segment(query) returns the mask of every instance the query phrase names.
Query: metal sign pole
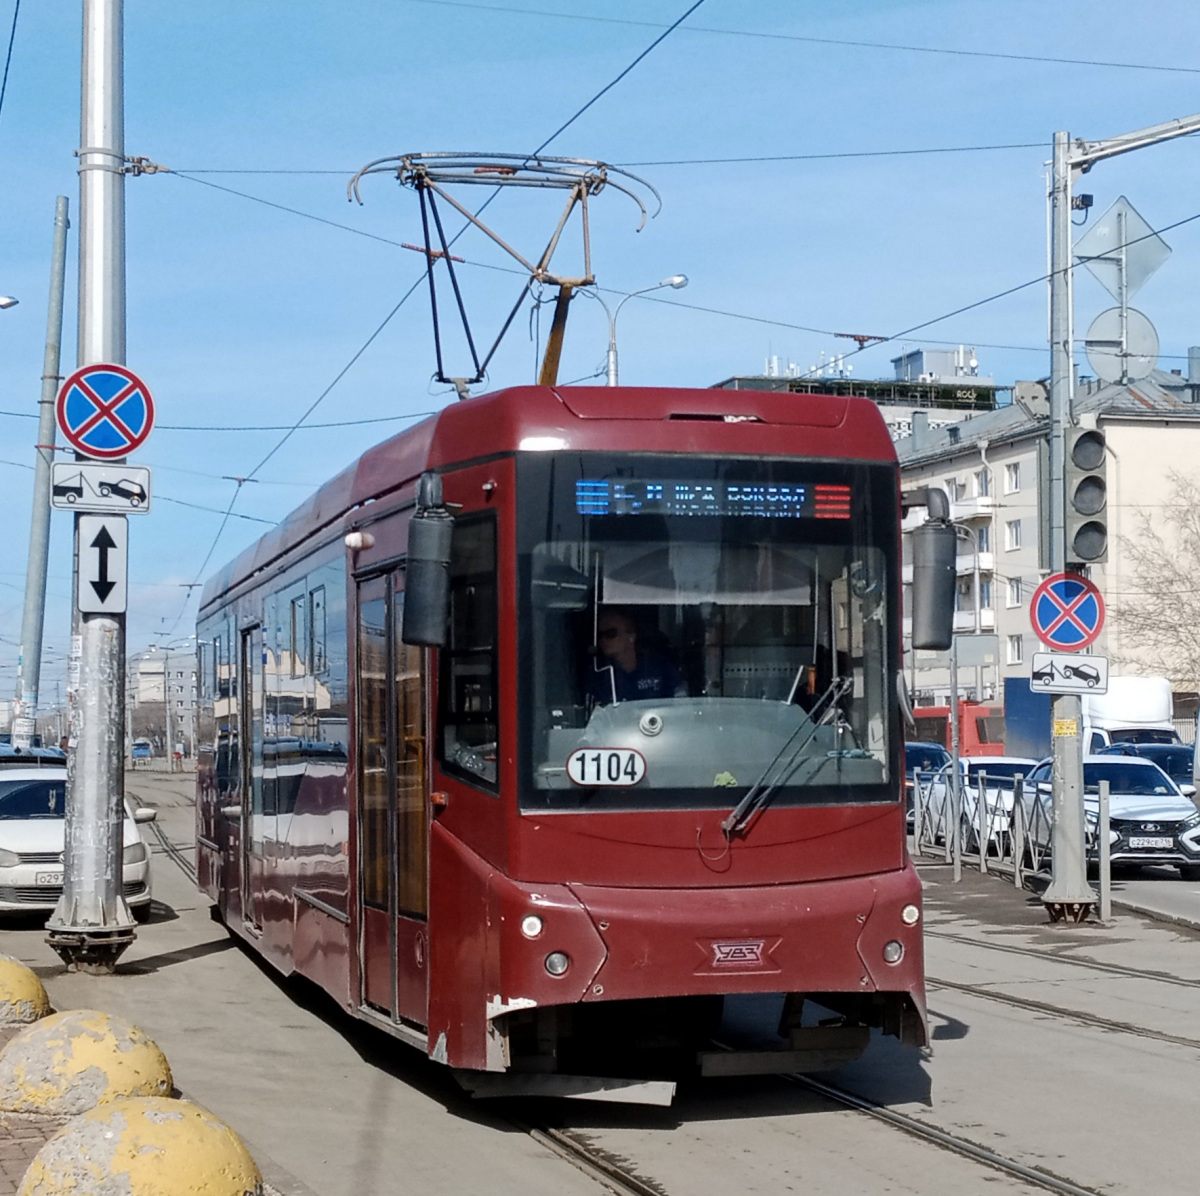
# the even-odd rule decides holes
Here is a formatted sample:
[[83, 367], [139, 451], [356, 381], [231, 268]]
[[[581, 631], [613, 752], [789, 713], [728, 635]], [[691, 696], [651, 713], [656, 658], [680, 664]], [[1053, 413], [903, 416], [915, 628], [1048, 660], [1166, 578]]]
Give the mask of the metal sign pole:
[[[1052, 572], [1061, 573], [1065, 567], [1065, 433], [1070, 424], [1073, 375], [1069, 301], [1071, 182], [1068, 132], [1055, 132], [1051, 200], [1050, 339], [1051, 343], [1050, 538]], [[1053, 878], [1042, 898], [1052, 921], [1083, 921], [1097, 900], [1087, 881], [1084, 854], [1084, 822], [1082, 790], [1081, 702], [1077, 696], [1057, 694], [1052, 701], [1053, 786], [1052, 865]]]
[[1097, 831], [1098, 857], [1098, 872], [1100, 899], [1100, 908], [1099, 915], [1102, 922], [1108, 923], [1112, 917], [1110, 817], [1110, 781], [1102, 780], [1099, 784]]
[[[69, 966], [89, 972], [113, 972], [118, 957], [135, 937], [133, 919], [122, 894], [124, 767], [125, 614], [122, 600], [117, 614], [103, 610], [78, 613], [72, 654], [78, 664], [69, 758], [63, 893], [48, 924], [48, 941]], [[81, 145], [78, 151], [80, 191], [78, 364], [125, 362], [125, 293], [123, 87], [123, 0], [83, 0]], [[115, 514], [91, 536], [84, 534], [84, 516], [76, 516], [77, 604], [89, 583], [102, 606], [111, 596], [110, 584], [125, 581], [111, 574], [112, 553], [124, 537], [125, 517]], [[98, 566], [94, 573], [85, 572], [84, 562]]]
[[13, 724], [13, 746], [28, 749], [35, 734], [39, 691], [50, 528], [51, 473], [55, 432], [54, 402], [58, 384], [62, 333], [68, 217], [68, 199], [60, 195], [56, 201], [50, 295], [39, 413], [37, 455], [17, 689], [18, 706]]
[[951, 752], [950, 817], [953, 823], [947, 830], [947, 842], [952, 843], [953, 875], [954, 882], [960, 882], [962, 878], [962, 795], [960, 771], [960, 757], [958, 679], [958, 635], [952, 637], [950, 652], [950, 692]]

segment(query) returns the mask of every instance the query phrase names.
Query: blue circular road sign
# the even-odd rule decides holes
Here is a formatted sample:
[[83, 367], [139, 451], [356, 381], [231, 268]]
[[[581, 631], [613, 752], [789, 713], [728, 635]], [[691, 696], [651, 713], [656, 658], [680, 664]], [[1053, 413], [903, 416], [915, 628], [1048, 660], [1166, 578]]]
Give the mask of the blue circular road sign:
[[1050, 648], [1062, 651], [1080, 651], [1090, 646], [1099, 635], [1104, 623], [1105, 611], [1102, 595], [1092, 582], [1076, 574], [1060, 573], [1046, 578], [1034, 592], [1030, 605], [1030, 617], [1033, 630], [1040, 640]]
[[58, 394], [56, 409], [57, 422], [65, 438], [78, 452], [94, 458], [107, 459], [123, 458], [143, 443], [149, 435], [154, 423], [154, 403], [148, 388], [136, 375], [123, 366], [111, 364], [93, 364], [77, 370], [65, 381]]

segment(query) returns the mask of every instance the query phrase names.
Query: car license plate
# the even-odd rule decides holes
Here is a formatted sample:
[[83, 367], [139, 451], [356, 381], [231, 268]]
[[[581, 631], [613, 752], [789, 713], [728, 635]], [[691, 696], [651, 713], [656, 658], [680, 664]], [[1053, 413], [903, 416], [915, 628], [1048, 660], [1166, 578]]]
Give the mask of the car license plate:
[[63, 882], [63, 872], [39, 872], [35, 874], [35, 884], [39, 886], [50, 886], [52, 885], [61, 886]]
[[1147, 837], [1130, 837], [1129, 842], [1130, 849], [1171, 849], [1174, 845], [1174, 838], [1157, 836]]

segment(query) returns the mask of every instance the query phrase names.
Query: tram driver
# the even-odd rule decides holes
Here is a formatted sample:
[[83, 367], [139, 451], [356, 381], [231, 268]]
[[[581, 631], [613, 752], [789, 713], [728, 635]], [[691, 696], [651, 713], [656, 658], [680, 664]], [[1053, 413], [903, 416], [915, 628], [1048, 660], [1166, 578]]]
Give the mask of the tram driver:
[[679, 671], [665, 655], [650, 648], [639, 646], [636, 622], [630, 612], [622, 608], [606, 608], [600, 611], [597, 622], [597, 657], [589, 683], [590, 696], [599, 706], [625, 701], [667, 698], [687, 695], [686, 685]]

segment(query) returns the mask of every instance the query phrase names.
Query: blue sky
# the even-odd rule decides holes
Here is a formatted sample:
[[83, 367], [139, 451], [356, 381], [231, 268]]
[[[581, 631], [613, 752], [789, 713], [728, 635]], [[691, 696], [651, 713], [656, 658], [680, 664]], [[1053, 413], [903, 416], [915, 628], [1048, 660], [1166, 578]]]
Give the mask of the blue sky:
[[[660, 302], [630, 301], [620, 316], [621, 377], [626, 384], [707, 385], [735, 373], [759, 373], [769, 352], [808, 367], [851, 343], [789, 326], [890, 335], [1040, 275], [1046, 262], [1043, 160], [1055, 129], [1098, 139], [1200, 110], [1200, 5], [1159, 3], [909, 0], [710, 0], [546, 150], [629, 165], [662, 192], [663, 211], [638, 234], [634, 208], [609, 191], [593, 207], [593, 264], [600, 286], [622, 294], [683, 271], [691, 285]], [[415, 150], [530, 151], [614, 77], [689, 6], [686, 0], [539, 0], [470, 4], [404, 0], [208, 0], [203, 4], [126, 0], [126, 150], [179, 171], [329, 171], [323, 174], [161, 174], [128, 180], [128, 362], [154, 389], [160, 427], [134, 459], [155, 469], [155, 510], [131, 522], [129, 651], [145, 647], [155, 631], [190, 632], [195, 604], [184, 605], [236, 485], [280, 439], [273, 431], [171, 431], [167, 425], [244, 428], [291, 423], [336, 378], [420, 272], [417, 254], [205, 186], [201, 179], [396, 242], [421, 239], [416, 197], [382, 176], [365, 182], [363, 207], [346, 202], [347, 177], [371, 158]], [[22, 300], [0, 316], [0, 412], [34, 413], [41, 374], [54, 196], [64, 193], [77, 208], [80, 6], [75, 0], [26, 1], [21, 8], [0, 130], [0, 290]], [[368, 446], [453, 399], [436, 383], [426, 294], [418, 290], [312, 415], [310, 422], [395, 421], [297, 432], [242, 494], [205, 571], [212, 572]], [[965, 341], [1002, 384], [1046, 374], [1045, 288], [1038, 285], [905, 338], [907, 347]], [[1123, 193], [1156, 228], [1200, 213], [1200, 146], [1188, 139], [1101, 164], [1082, 184], [1101, 210]], [[0, 693], [12, 693], [22, 596], [36, 423], [0, 414], [4, 525], [11, 531], [0, 575]], [[1192, 281], [1200, 259], [1200, 220], [1165, 234], [1175, 254], [1135, 300], [1158, 327], [1166, 367], [1177, 367], [1200, 334]], [[480, 330], [496, 329], [520, 281], [473, 264], [507, 264], [498, 250], [471, 233], [458, 242], [469, 308]], [[70, 519], [55, 515], [42, 696], [52, 698], [69, 632]], [[492, 226], [523, 249], [536, 252], [552, 227], [547, 197], [509, 191], [488, 208]], [[608, 327], [599, 305], [574, 303], [560, 378], [583, 378], [602, 368]], [[532, 380], [536, 348], [523, 312], [490, 369], [491, 388]], [[1035, 149], [672, 166], [681, 159], [759, 158], [1013, 144]], [[1091, 277], [1080, 277], [1076, 298], [1079, 330], [1110, 301]], [[887, 376], [900, 343], [864, 351], [853, 363], [858, 376]], [[75, 240], [71, 239], [63, 373], [74, 367]], [[1149, 71], [977, 55], [1061, 57], [1172, 68]], [[0, 0], [0, 37], [6, 38], [14, 0]]]

